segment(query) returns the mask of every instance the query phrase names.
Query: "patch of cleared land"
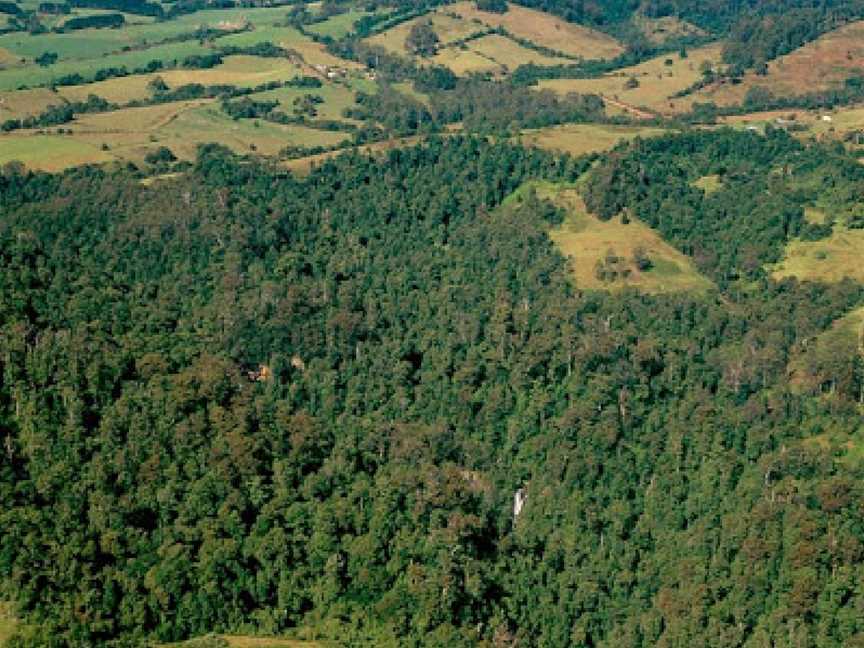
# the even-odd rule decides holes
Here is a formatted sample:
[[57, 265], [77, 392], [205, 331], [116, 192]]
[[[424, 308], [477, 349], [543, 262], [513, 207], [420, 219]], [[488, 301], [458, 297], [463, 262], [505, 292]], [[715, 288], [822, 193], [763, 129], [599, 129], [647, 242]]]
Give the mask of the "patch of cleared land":
[[544, 66], [569, 63], [567, 59], [547, 56], [531, 49], [526, 48], [509, 38], [494, 34], [472, 41], [468, 45], [471, 50], [509, 70], [513, 70], [520, 65], [529, 63]]
[[114, 78], [96, 83], [73, 86], [59, 87], [56, 92], [70, 101], [84, 101], [91, 93], [115, 103], [122, 104], [130, 101], [148, 99], [151, 95], [148, 85], [155, 77], [160, 76], [171, 89], [187, 84], [196, 83], [204, 85], [231, 85], [241, 87], [253, 87], [273, 81], [285, 81], [305, 71], [287, 59], [264, 58], [252, 56], [239, 55], [225, 58], [222, 64], [209, 69], [200, 70], [186, 69], [167, 70], [157, 73]]
[[721, 178], [715, 174], [704, 176], [696, 180], [691, 183], [693, 186], [703, 190], [707, 194], [709, 195], [721, 189], [723, 185]]
[[859, 282], [864, 282], [864, 230], [851, 230], [835, 223], [831, 237], [818, 241], [792, 241], [787, 246], [784, 259], [771, 269], [773, 278], [779, 279], [795, 277], [801, 280], [808, 280], [828, 282], [838, 282], [848, 277]]
[[334, 16], [323, 22], [310, 25], [306, 28], [309, 31], [324, 36], [330, 36], [331, 38], [338, 39], [343, 37], [352, 31], [354, 23], [365, 15], [371, 15], [367, 12], [353, 9], [341, 14]]
[[59, 105], [64, 103], [63, 97], [46, 88], [40, 88], [31, 90], [13, 91], [0, 93], [0, 122], [10, 119], [17, 119], [38, 114], [42, 112], [52, 105]]
[[[576, 188], [541, 182], [530, 182], [507, 200], [519, 200], [519, 195], [533, 187], [539, 198], [546, 198], [566, 209], [567, 215], [564, 224], [550, 232], [550, 237], [563, 254], [571, 259], [575, 282], [578, 288], [589, 289], [616, 290], [631, 287], [650, 293], [662, 293], [686, 291], [703, 292], [713, 288], [713, 283], [698, 273], [690, 259], [669, 245], [651, 228], [635, 219], [624, 225], [619, 215], [605, 222], [588, 212]], [[629, 270], [629, 276], [608, 283], [599, 279], [596, 272], [598, 263], [602, 263], [610, 252], [621, 258], [620, 268]], [[633, 260], [636, 251], [641, 248], [652, 262], [652, 267], [646, 271], [640, 271]]]
[[455, 13], [468, 22], [478, 21], [486, 26], [501, 27], [519, 38], [527, 40], [537, 45], [578, 57], [589, 59], [613, 58], [624, 51], [623, 46], [615, 39], [601, 32], [572, 23], [567, 22], [550, 14], [508, 3], [508, 11], [502, 14], [480, 11], [474, 2], [459, 2], [439, 9], [440, 12]]
[[7, 50], [3, 48], [0, 48], [0, 70], [4, 69], [5, 67], [9, 67], [17, 65], [20, 63], [20, 57]]
[[503, 68], [496, 62], [470, 49], [452, 48], [446, 48], [441, 50], [432, 58], [432, 62], [449, 68], [457, 75], [464, 75], [477, 72], [478, 73], [486, 72], [499, 73], [503, 72]]
[[447, 45], [466, 38], [474, 34], [485, 31], [486, 27], [460, 18], [455, 18], [449, 14], [433, 12], [433, 13], [410, 20], [395, 26], [386, 31], [368, 38], [366, 42], [380, 46], [395, 54], [403, 56], [407, 55], [405, 47], [406, 40], [412, 28], [419, 23], [430, 22], [442, 45]]
[[320, 88], [305, 88], [285, 87], [250, 95], [251, 99], [262, 101], [266, 100], [279, 102], [282, 111], [290, 115], [294, 108], [293, 101], [305, 95], [314, 95], [322, 98], [324, 102], [316, 106], [318, 112], [317, 119], [322, 119], [354, 122], [342, 116], [345, 109], [356, 105], [356, 94], [348, 87], [331, 83], [326, 83]]
[[[812, 136], [823, 137], [841, 138], [850, 133], [856, 133], [864, 131], [864, 107], [858, 106], [851, 106], [828, 110], [813, 111], [799, 110], [783, 110], [756, 112], [722, 118], [720, 122], [728, 125], [740, 127], [753, 126], [762, 130], [769, 124], [776, 125], [783, 123], [787, 125], [797, 125], [800, 129], [799, 135], [807, 139]], [[860, 144], [864, 144], [864, 138], [861, 138]]]
[[777, 96], [794, 96], [838, 86], [848, 77], [861, 72], [864, 65], [864, 21], [858, 21], [837, 29], [798, 49], [769, 63], [767, 75], [761, 76], [751, 72], [745, 75], [740, 84], [726, 83], [709, 87], [694, 94], [691, 100], [703, 102], [711, 101], [719, 105], [741, 104], [750, 88], [763, 87]]
[[579, 155], [607, 150], [611, 149], [622, 140], [628, 140], [637, 137], [652, 137], [664, 134], [666, 130], [649, 127], [627, 126], [592, 124], [570, 124], [523, 131], [519, 139], [524, 145], [534, 146], [548, 150]]
[[11, 637], [17, 628], [18, 622], [14, 614], [10, 604], [0, 602], [0, 646], [3, 646]]
[[161, 146], [167, 146], [180, 159], [194, 159], [199, 144], [215, 142], [225, 145], [238, 153], [256, 153], [274, 156], [285, 146], [329, 146], [348, 139], [345, 133], [327, 131], [296, 125], [282, 125], [259, 120], [234, 120], [225, 115], [213, 100], [198, 100], [119, 110], [113, 112], [83, 115], [62, 128], [71, 130], [72, 134], [38, 134], [33, 131], [17, 131], [0, 137], [0, 163], [19, 159], [31, 168], [53, 171], [84, 163], [99, 163], [119, 160], [141, 162], [147, 153]]
[[[606, 34], [564, 21], [546, 13], [511, 4], [507, 12], [502, 14], [479, 11], [473, 2], [459, 2], [398, 25], [382, 33], [370, 37], [367, 42], [380, 46], [400, 56], [406, 56], [405, 41], [413, 26], [428, 20], [441, 41], [439, 51], [431, 60], [435, 63], [447, 66], [458, 75], [476, 72], [490, 72], [501, 73], [527, 63], [550, 65], [565, 63], [577, 58], [595, 59], [612, 58], [623, 51], [621, 44]], [[499, 34], [489, 35], [460, 44], [465, 39], [494, 28], [503, 28], [514, 37], [563, 54], [569, 58], [546, 55]]]
[[116, 158], [100, 149], [99, 145], [83, 142], [79, 139], [60, 135], [32, 135], [27, 137], [13, 136], [0, 137], [0, 165], [14, 160], [22, 162], [29, 168], [47, 171], [58, 171], [81, 164], [109, 162]]
[[666, 16], [658, 18], [650, 18], [637, 13], [633, 18], [633, 23], [642, 33], [648, 41], [656, 45], [661, 45], [673, 39], [684, 37], [705, 36], [705, 32], [693, 24], [673, 16]]
[[[716, 64], [720, 61], [721, 47], [718, 43], [691, 50], [683, 60], [677, 52], [659, 56], [637, 65], [622, 69], [596, 79], [557, 79], [540, 81], [537, 87], [550, 89], [560, 94], [574, 93], [596, 93], [610, 99], [659, 113], [668, 114], [689, 110], [692, 100], [669, 98], [675, 94], [684, 90], [701, 78], [700, 67], [705, 60]], [[631, 78], [635, 79], [638, 85], [632, 88], [626, 87]]]
[[411, 146], [419, 143], [421, 138], [417, 136], [407, 137], [377, 142], [347, 149], [339, 150], [288, 160], [281, 165], [299, 175], [304, 175], [310, 172], [312, 168], [323, 163], [332, 158], [350, 152], [354, 152], [364, 155], [368, 155], [397, 148]]

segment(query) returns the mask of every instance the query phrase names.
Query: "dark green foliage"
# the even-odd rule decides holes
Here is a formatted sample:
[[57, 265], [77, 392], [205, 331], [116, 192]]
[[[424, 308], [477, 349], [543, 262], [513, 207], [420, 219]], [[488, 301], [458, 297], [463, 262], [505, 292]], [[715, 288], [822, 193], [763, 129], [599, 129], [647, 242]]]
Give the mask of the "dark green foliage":
[[65, 2], [61, 3], [55, 2], [41, 2], [38, 7], [39, 13], [62, 15], [68, 14], [71, 12], [71, 8], [69, 4]]
[[120, 27], [125, 24], [125, 17], [119, 13], [113, 14], [101, 14], [88, 16], [74, 17], [63, 23], [62, 27], [62, 31], [71, 31], [83, 29], [112, 28]]
[[16, 16], [23, 14], [23, 10], [21, 8], [17, 3], [13, 2], [6, 1], [2, 1], [0, 4], [0, 14], [6, 14]]
[[[573, 183], [592, 163], [456, 135], [374, 158], [345, 154], [299, 178], [207, 145], [188, 174], [145, 188], [134, 170], [81, 168], [59, 176], [26, 173], [14, 164], [0, 172], [0, 510], [0, 581], [36, 634], [17, 646], [136, 646], [252, 627], [265, 635], [309, 625], [339, 645], [652, 647], [657, 646], [855, 646], [864, 638], [863, 465], [829, 437], [856, 438], [861, 420], [852, 398], [862, 372], [854, 353], [821, 354], [811, 364], [836, 392], [824, 400], [793, 393], [786, 369], [802, 346], [864, 297], [859, 286], [774, 283], [755, 273], [747, 289], [697, 296], [579, 291], [547, 234], [562, 213], [530, 193], [519, 203], [500, 203], [528, 178]], [[780, 133], [765, 138], [722, 131], [689, 134], [620, 148], [594, 167], [585, 198], [605, 215], [628, 207], [675, 244], [717, 250], [719, 261], [701, 263], [719, 278], [743, 258], [730, 248], [764, 245], [807, 186], [851, 193], [864, 168], [836, 152], [806, 148]], [[689, 184], [705, 172], [724, 174], [723, 188], [709, 196]], [[516, 490], [528, 496], [517, 519], [511, 513]]]
[[431, 21], [420, 21], [413, 25], [405, 41], [405, 48], [411, 54], [427, 57], [434, 55], [437, 50], [439, 39], [432, 26]]
[[181, 67], [197, 69], [207, 69], [212, 68], [222, 63], [223, 57], [222, 53], [214, 53], [212, 54], [201, 54], [188, 56], [182, 60]]
[[508, 8], [506, 0], [476, 0], [476, 6], [478, 10], [502, 14], [507, 12]]
[[55, 52], [44, 52], [33, 60], [34, 62], [43, 67], [47, 67], [54, 64], [58, 59], [58, 54]]
[[69, 4], [73, 7], [114, 10], [126, 13], [157, 17], [161, 17], [164, 13], [161, 5], [156, 2], [150, 2], [146, 0], [69, 0]]

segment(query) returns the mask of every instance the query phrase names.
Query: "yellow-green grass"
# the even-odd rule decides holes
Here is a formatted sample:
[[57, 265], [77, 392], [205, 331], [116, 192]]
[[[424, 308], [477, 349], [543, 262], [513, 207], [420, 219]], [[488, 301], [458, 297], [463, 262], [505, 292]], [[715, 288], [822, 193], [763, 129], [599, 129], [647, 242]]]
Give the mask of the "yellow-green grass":
[[[407, 55], [405, 44], [407, 38], [412, 28], [419, 23], [430, 22], [442, 45], [447, 45], [466, 38], [476, 33], [484, 31], [484, 26], [480, 25], [442, 13], [435, 12], [397, 25], [386, 31], [368, 38], [367, 43], [380, 46], [395, 54], [403, 56]], [[446, 8], [449, 12], [453, 7]]]
[[858, 21], [839, 28], [800, 48], [769, 63], [767, 75], [758, 75], [752, 72], [745, 75], [739, 84], [726, 83], [709, 87], [694, 94], [692, 101], [711, 101], [719, 105], [741, 104], [750, 88], [765, 87], [777, 96], [794, 96], [838, 86], [848, 77], [861, 71], [864, 61], [864, 21]]
[[19, 131], [0, 137], [0, 163], [18, 159], [31, 168], [53, 171], [86, 163], [100, 163], [118, 160], [142, 162], [147, 153], [165, 145], [180, 159], [194, 159], [199, 145], [211, 142], [223, 144], [238, 153], [255, 153], [267, 156], [276, 155], [284, 146], [331, 146], [347, 139], [346, 133], [326, 131], [295, 125], [284, 125], [255, 120], [232, 120], [219, 109], [217, 102], [202, 100], [170, 103], [81, 116], [63, 128], [72, 130], [72, 135], [40, 134], [35, 131]]
[[323, 36], [329, 36], [335, 39], [341, 38], [353, 31], [353, 26], [356, 21], [365, 16], [370, 14], [368, 12], [352, 9], [345, 13], [334, 16], [323, 22], [313, 24], [308, 26], [307, 30]]
[[0, 47], [0, 70], [10, 67], [16, 66], [20, 64], [21, 58], [20, 56], [16, 55], [4, 48]]
[[834, 322], [831, 327], [806, 343], [790, 361], [787, 370], [791, 385], [798, 393], [817, 393], [824, 376], [820, 376], [819, 365], [824, 365], [824, 358], [848, 357], [854, 354], [864, 353], [864, 306], [852, 311]]
[[328, 82], [324, 82], [321, 88], [301, 88], [285, 87], [254, 94], [249, 97], [256, 100], [262, 100], [279, 101], [280, 109], [287, 114], [292, 114], [294, 100], [308, 94], [320, 96], [325, 102], [316, 106], [318, 114], [316, 118], [321, 119], [345, 121], [355, 121], [346, 119], [343, 115], [343, 110], [356, 105], [356, 94], [346, 86]]
[[424, 93], [417, 91], [410, 82], [402, 82], [400, 83], [393, 84], [393, 88], [397, 90], [400, 93], [424, 105], [429, 106], [429, 96]]
[[702, 177], [692, 182], [693, 186], [703, 190], [707, 194], [711, 194], [721, 189], [723, 185], [722, 181], [719, 176], [715, 174], [711, 174]]
[[455, 47], [441, 49], [431, 60], [434, 64], [446, 66], [456, 75], [466, 75], [472, 73], [481, 73], [486, 72], [499, 73], [504, 71], [501, 65], [470, 49], [463, 49]]
[[649, 18], [641, 14], [636, 14], [633, 18], [633, 23], [651, 43], [661, 45], [674, 38], [704, 36], [705, 32], [693, 24], [673, 16], [666, 16], [658, 18]]
[[508, 4], [508, 11], [502, 14], [480, 11], [474, 2], [460, 2], [439, 9], [439, 11], [457, 14], [470, 23], [476, 20], [487, 26], [502, 27], [516, 36], [538, 45], [574, 56], [589, 59], [613, 58], [624, 51], [622, 45], [612, 37], [600, 32], [567, 22], [550, 14], [512, 4]]
[[17, 628], [18, 622], [11, 605], [7, 603], [0, 602], [0, 646], [3, 646], [11, 637]]
[[804, 216], [806, 221], [813, 224], [824, 224], [827, 220], [827, 214], [822, 210], [809, 206], [804, 209]]
[[843, 139], [847, 134], [864, 130], [864, 107], [859, 105], [839, 108], [831, 110], [781, 110], [756, 112], [725, 117], [720, 120], [721, 123], [740, 128], [752, 126], [763, 130], [767, 124], [797, 125], [800, 129], [794, 133], [802, 138], [807, 139], [811, 137]]
[[[688, 110], [693, 101], [685, 99], [670, 99], [672, 95], [685, 89], [701, 78], [700, 66], [704, 61], [719, 62], [721, 47], [718, 43], [691, 50], [686, 58], [682, 59], [678, 53], [665, 54], [628, 68], [623, 69], [596, 79], [557, 79], [540, 81], [537, 87], [550, 89], [563, 95], [570, 92], [585, 93], [594, 93], [638, 107], [645, 107], [653, 111], [669, 114]], [[639, 82], [636, 88], [626, 88], [628, 81], [632, 76]], [[671, 59], [671, 66], [665, 63]]]
[[304, 175], [310, 172], [312, 168], [344, 153], [348, 150], [352, 150], [364, 155], [368, 155], [397, 148], [411, 146], [416, 144], [421, 140], [416, 135], [411, 137], [399, 138], [363, 145], [349, 149], [344, 149], [288, 160], [283, 163], [284, 167], [299, 175]]
[[787, 246], [783, 260], [771, 268], [772, 276], [779, 280], [784, 278], [795, 277], [801, 280], [808, 280], [828, 282], [838, 282], [848, 277], [859, 282], [864, 282], [864, 230], [851, 230], [835, 223], [831, 237], [817, 241], [792, 241]]
[[268, 82], [287, 80], [304, 72], [301, 68], [287, 59], [267, 58], [243, 55], [226, 57], [222, 64], [209, 69], [178, 69], [161, 71], [157, 73], [114, 78], [100, 82], [75, 86], [58, 87], [57, 92], [70, 101], [84, 101], [91, 93], [115, 103], [122, 104], [130, 101], [147, 99], [152, 95], [147, 85], [159, 75], [171, 89], [187, 84], [198, 83], [205, 85], [216, 85], [223, 84], [241, 87], [254, 87]]
[[85, 79], [93, 76], [98, 69], [124, 66], [130, 71], [138, 67], [142, 67], [152, 60], [159, 60], [168, 65], [194, 54], [205, 54], [213, 51], [195, 41], [185, 41], [150, 48], [103, 56], [85, 60], [65, 60], [45, 68], [34, 65], [12, 68], [0, 71], [0, 91], [15, 89], [22, 86], [31, 87], [47, 84], [62, 76], [75, 73], [81, 74]]
[[662, 129], [649, 127], [589, 124], [568, 124], [524, 131], [519, 138], [523, 144], [553, 151], [580, 155], [608, 150], [612, 148], [621, 141], [640, 137], [644, 138], [658, 136], [668, 132]]
[[60, 105], [64, 103], [63, 97], [46, 88], [28, 90], [0, 92], [0, 122], [10, 119], [17, 119], [42, 113], [51, 105]]
[[25, 164], [28, 168], [47, 171], [59, 171], [66, 168], [83, 164], [108, 162], [116, 158], [102, 151], [98, 145], [84, 142], [77, 138], [58, 135], [40, 135], [36, 134], [25, 136], [16, 134], [12, 135], [0, 136], [0, 165], [12, 161], [19, 161]]
[[468, 45], [471, 50], [499, 64], [503, 67], [512, 70], [523, 64], [533, 63], [537, 65], [546, 66], [569, 63], [567, 59], [547, 56], [531, 49], [526, 48], [509, 38], [496, 34], [471, 41]]
[[[635, 288], [648, 293], [686, 292], [705, 292], [713, 287], [713, 283], [698, 273], [690, 259], [670, 246], [651, 228], [635, 219], [625, 225], [620, 215], [604, 222], [588, 212], [576, 188], [541, 182], [529, 183], [540, 198], [546, 198], [566, 209], [567, 215], [563, 224], [550, 232], [550, 237], [562, 253], [569, 258], [577, 287], [587, 289], [618, 290], [626, 287]], [[610, 251], [624, 260], [621, 266], [631, 270], [628, 277], [611, 282], [601, 281], [596, 275], [597, 264], [603, 261]], [[632, 258], [638, 249], [644, 250], [654, 266], [649, 270], [640, 272]]]
[[150, 22], [139, 24], [127, 24], [121, 29], [92, 29], [78, 30], [62, 34], [54, 33], [47, 33], [31, 35], [25, 32], [15, 32], [0, 36], [0, 46], [5, 48], [15, 55], [31, 59], [46, 51], [58, 53], [61, 62], [69, 59], [86, 60], [100, 57], [110, 53], [118, 53], [125, 47], [138, 48], [152, 46], [177, 35], [191, 32], [201, 25], [207, 26], [207, 21], [198, 20], [194, 22], [184, 21], [187, 15], [175, 20], [160, 22]]

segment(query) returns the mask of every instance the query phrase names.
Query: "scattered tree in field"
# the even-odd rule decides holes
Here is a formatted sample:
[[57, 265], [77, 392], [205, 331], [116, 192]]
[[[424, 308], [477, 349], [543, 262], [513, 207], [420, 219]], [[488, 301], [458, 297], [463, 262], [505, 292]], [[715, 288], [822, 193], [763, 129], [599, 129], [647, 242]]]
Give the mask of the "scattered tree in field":
[[413, 25], [406, 39], [405, 44], [406, 49], [409, 53], [425, 57], [430, 57], [436, 53], [439, 39], [433, 28], [431, 21], [427, 20], [422, 20]]

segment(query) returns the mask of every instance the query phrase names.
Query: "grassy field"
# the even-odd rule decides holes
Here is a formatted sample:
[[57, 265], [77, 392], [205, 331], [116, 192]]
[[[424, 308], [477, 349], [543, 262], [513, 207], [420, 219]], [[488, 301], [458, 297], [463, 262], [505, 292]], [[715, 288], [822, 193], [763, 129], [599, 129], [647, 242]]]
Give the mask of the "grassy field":
[[645, 138], [664, 134], [666, 130], [651, 127], [625, 126], [598, 124], [570, 124], [523, 131], [519, 139], [523, 144], [553, 151], [580, 155], [607, 150], [612, 148], [621, 141], [641, 137]]
[[458, 17], [454, 17], [448, 14], [434, 12], [400, 24], [388, 30], [367, 39], [369, 43], [380, 46], [395, 54], [406, 56], [405, 42], [410, 31], [417, 23], [429, 21], [439, 38], [442, 45], [448, 45], [477, 33], [485, 30], [484, 26], [470, 22]]
[[859, 73], [864, 65], [864, 21], [859, 21], [837, 29], [798, 49], [769, 63], [767, 75], [761, 76], [751, 73], [746, 74], [740, 84], [724, 84], [706, 88], [693, 95], [692, 101], [712, 101], [719, 105], [741, 104], [749, 89], [756, 87], [765, 87], [777, 96], [797, 95], [835, 86], [851, 75]]
[[0, 94], [0, 122], [10, 119], [17, 119], [41, 113], [51, 105], [59, 105], [64, 103], [63, 97], [46, 88], [29, 90], [13, 91]]
[[62, 76], [74, 73], [78, 73], [87, 78], [92, 76], [98, 69], [124, 66], [129, 70], [146, 65], [150, 60], [158, 60], [168, 64], [194, 54], [204, 54], [212, 51], [208, 47], [201, 45], [196, 41], [185, 41], [144, 49], [114, 54], [83, 60], [62, 60], [54, 65], [45, 68], [34, 65], [11, 68], [0, 71], [0, 91], [16, 89], [23, 86], [34, 87], [47, 84]]
[[[285, 162], [281, 165], [299, 175], [305, 175], [314, 167], [323, 163], [327, 160], [347, 152], [344, 150], [337, 150], [290, 160]], [[412, 136], [367, 144], [351, 149], [361, 154], [366, 155], [377, 153], [401, 147], [411, 146], [419, 143], [420, 138], [416, 136]]]
[[308, 31], [336, 39], [342, 38], [353, 30], [353, 26], [355, 22], [364, 16], [373, 14], [372, 13], [355, 9], [351, 9], [345, 13], [334, 16], [323, 22], [307, 26]]
[[688, 22], [673, 16], [666, 16], [658, 18], [649, 18], [640, 14], [634, 14], [633, 22], [646, 38], [650, 42], [656, 45], [661, 45], [672, 39], [683, 37], [704, 36], [704, 31]]
[[[576, 287], [586, 289], [618, 290], [626, 287], [635, 288], [648, 293], [689, 292], [705, 292], [713, 287], [713, 283], [698, 273], [690, 259], [670, 246], [651, 228], [635, 219], [624, 225], [620, 216], [604, 222], [588, 212], [576, 188], [541, 182], [530, 182], [507, 200], [518, 200], [529, 188], [533, 188], [539, 197], [548, 199], [566, 209], [567, 217], [563, 224], [550, 232], [550, 237], [563, 254], [571, 259]], [[604, 282], [596, 276], [596, 266], [611, 252], [622, 259], [620, 267], [629, 270], [629, 276], [612, 282]], [[648, 271], [639, 271], [633, 260], [637, 248], [643, 249], [653, 265]]]
[[287, 114], [292, 114], [294, 100], [308, 94], [320, 96], [325, 102], [318, 105], [318, 118], [323, 119], [354, 122], [345, 118], [342, 113], [345, 109], [355, 105], [356, 94], [351, 88], [344, 85], [332, 83], [325, 83], [321, 88], [300, 88], [286, 87], [251, 95], [250, 98], [257, 100], [272, 100], [279, 101], [281, 110]]
[[469, 23], [479, 22], [487, 26], [502, 27], [516, 36], [541, 46], [577, 57], [588, 59], [613, 58], [623, 51], [623, 46], [611, 36], [561, 19], [550, 14], [512, 4], [508, 4], [508, 11], [502, 14], [481, 11], [477, 9], [475, 3], [465, 1], [443, 7], [438, 11], [456, 14]]
[[0, 602], [0, 646], [3, 646], [6, 642], [13, 634], [18, 624], [18, 622], [13, 613], [11, 606], [6, 603]]
[[238, 153], [256, 153], [272, 156], [288, 145], [303, 146], [332, 145], [347, 139], [347, 134], [293, 125], [284, 125], [255, 120], [234, 120], [226, 116], [212, 100], [179, 102], [82, 116], [66, 126], [73, 134], [39, 134], [32, 131], [17, 131], [0, 137], [0, 163], [19, 159], [31, 168], [53, 171], [84, 163], [99, 163], [117, 160], [140, 163], [148, 152], [165, 145], [180, 159], [194, 159], [199, 144], [211, 142], [222, 143]]
[[497, 63], [504, 68], [512, 70], [523, 64], [531, 63], [545, 66], [568, 63], [568, 59], [548, 56], [522, 46], [511, 39], [497, 34], [493, 34], [470, 42], [468, 46], [474, 52]]
[[[851, 106], [827, 110], [812, 111], [798, 110], [785, 110], [757, 112], [722, 118], [721, 123], [739, 127], [755, 126], [761, 130], [768, 124], [776, 124], [778, 120], [783, 120], [789, 123], [794, 123], [804, 128], [798, 134], [805, 139], [815, 136], [821, 138], [827, 137], [840, 138], [849, 133], [864, 130], [864, 107], [858, 106]], [[824, 117], [828, 117], [831, 121], [826, 121]]]
[[[448, 67], [459, 75], [477, 72], [503, 73], [526, 63], [549, 65], [569, 62], [573, 58], [611, 58], [623, 51], [622, 46], [610, 36], [563, 20], [546, 13], [510, 4], [507, 13], [501, 14], [479, 11], [473, 2], [461, 2], [442, 7], [429, 14], [398, 25], [382, 33], [370, 37], [367, 41], [402, 56], [406, 56], [405, 41], [413, 26], [420, 22], [429, 21], [440, 40], [441, 46], [438, 53], [432, 58], [433, 62]], [[470, 41], [459, 47], [456, 43], [476, 34], [501, 26], [514, 36], [565, 54], [571, 58], [544, 55], [502, 35], [490, 35]]]
[[793, 277], [803, 280], [809, 280], [829, 282], [838, 282], [847, 277], [864, 283], [864, 230], [851, 230], [835, 223], [833, 233], [829, 238], [818, 241], [792, 241], [787, 246], [784, 259], [771, 269], [772, 276], [778, 279]]
[[15, 160], [22, 162], [30, 168], [47, 171], [59, 171], [66, 168], [83, 164], [109, 162], [117, 158], [100, 150], [100, 145], [85, 142], [78, 138], [60, 135], [31, 135], [26, 137], [18, 136], [0, 136], [0, 165]]
[[721, 189], [723, 185], [721, 178], [715, 174], [704, 176], [692, 182], [692, 186], [702, 189], [707, 194], [711, 194]]
[[498, 63], [470, 49], [450, 48], [445, 48], [440, 51], [432, 58], [432, 62], [438, 65], [442, 65], [449, 68], [457, 75], [461, 76], [473, 73], [482, 73], [486, 72], [497, 73], [501, 73], [505, 70]]
[[[586, 93], [595, 93], [639, 107], [644, 107], [652, 111], [667, 114], [689, 110], [692, 100], [670, 99], [672, 95], [687, 88], [701, 77], [700, 66], [705, 61], [716, 63], [720, 61], [720, 44], [712, 44], [689, 51], [687, 58], [681, 58], [678, 53], [662, 55], [631, 67], [622, 69], [597, 79], [558, 79], [541, 81], [537, 87], [551, 89], [563, 95], [569, 92]], [[636, 79], [638, 86], [634, 88], [626, 88], [628, 81], [631, 77]]]

